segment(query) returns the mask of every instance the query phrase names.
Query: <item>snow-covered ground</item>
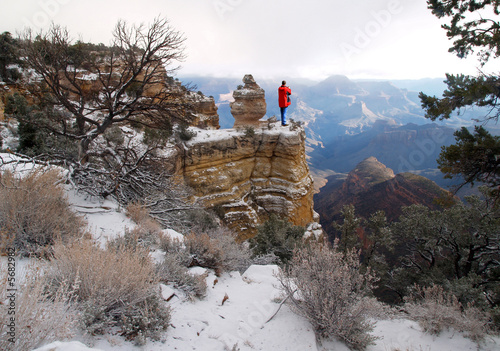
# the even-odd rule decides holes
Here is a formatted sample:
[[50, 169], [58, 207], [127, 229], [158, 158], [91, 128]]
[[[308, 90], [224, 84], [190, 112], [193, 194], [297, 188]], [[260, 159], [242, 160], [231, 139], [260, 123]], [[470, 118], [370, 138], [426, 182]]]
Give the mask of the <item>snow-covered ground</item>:
[[[253, 265], [243, 275], [237, 272], [225, 273], [218, 277], [212, 272], [207, 272], [207, 296], [201, 300], [191, 300], [184, 298], [184, 294], [170, 286], [161, 285], [162, 294], [172, 308], [171, 325], [161, 341], [148, 341], [144, 346], [137, 346], [117, 335], [107, 335], [90, 339], [78, 337], [70, 341], [59, 341], [40, 347], [35, 351], [140, 351], [185, 350], [219, 351], [230, 350], [324, 351], [328, 350], [345, 351], [350, 350], [340, 341], [317, 341], [308, 321], [292, 312], [285, 303], [274, 318], [268, 321], [278, 308], [280, 299], [277, 279], [273, 274], [279, 269], [275, 266], [257, 266]], [[417, 323], [403, 319], [377, 320], [373, 334], [379, 338], [374, 345], [368, 347], [367, 351], [443, 351], [478, 350], [478, 345], [454, 331], [444, 332], [438, 337], [423, 333]], [[68, 198], [74, 210], [86, 217], [92, 235], [101, 242], [123, 233], [126, 228], [132, 229], [134, 224], [117, 204], [111, 201], [101, 201], [88, 198], [68, 188]], [[480, 349], [488, 351], [500, 350], [500, 337], [487, 339]], [[167, 234], [174, 236], [181, 235], [168, 229]], [[83, 339], [90, 347], [85, 345]]]

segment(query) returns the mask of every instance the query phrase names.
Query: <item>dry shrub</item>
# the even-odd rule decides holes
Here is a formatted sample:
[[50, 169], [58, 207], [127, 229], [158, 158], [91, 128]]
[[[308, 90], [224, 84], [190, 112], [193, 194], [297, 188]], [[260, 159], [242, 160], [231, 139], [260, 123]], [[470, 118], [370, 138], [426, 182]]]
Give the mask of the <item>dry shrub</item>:
[[139, 244], [150, 247], [159, 244], [160, 237], [162, 234], [162, 230], [160, 224], [151, 217], [148, 209], [140, 203], [133, 203], [127, 206], [126, 214], [138, 225], [130, 231], [127, 231], [122, 239], [126, 241], [134, 241]]
[[190, 299], [205, 297], [207, 287], [205, 279], [206, 275], [199, 275], [191, 274], [187, 267], [191, 265], [192, 259], [183, 242], [176, 238], [172, 238], [168, 235], [162, 233], [160, 236], [160, 249], [166, 253], [163, 261], [157, 265], [157, 271], [161, 281], [167, 284], [172, 284], [177, 288], [183, 291]]
[[149, 222], [144, 222], [138, 225], [134, 228], [132, 230], [126, 229], [122, 236], [118, 236], [112, 239], [108, 242], [108, 246], [116, 248], [127, 247], [131, 249], [140, 247], [145, 248], [152, 247], [158, 245], [160, 241], [160, 237], [162, 233], [157, 223], [153, 221]]
[[[40, 346], [44, 343], [71, 338], [76, 328], [77, 314], [71, 302], [73, 289], [65, 280], [55, 289], [51, 295], [47, 294], [48, 280], [41, 274], [42, 270], [32, 267], [23, 272], [18, 270], [16, 278], [18, 279], [25, 274], [22, 282], [16, 281], [14, 296], [11, 291], [7, 291], [8, 284], [7, 279], [7, 269], [6, 264], [0, 267], [2, 274], [0, 294], [0, 300], [7, 303], [0, 305], [0, 349], [5, 351], [14, 350], [30, 350]], [[11, 302], [15, 305], [15, 314], [10, 310]]]
[[221, 227], [199, 235], [194, 233], [185, 236], [185, 243], [187, 251], [191, 254], [193, 262], [192, 265], [213, 269], [217, 272], [237, 270], [241, 272], [245, 271], [250, 264], [250, 252], [248, 248], [245, 244], [236, 242], [236, 235], [226, 228]]
[[36, 254], [41, 256], [49, 245], [53, 245], [57, 239], [67, 243], [83, 235], [85, 226], [84, 220], [72, 211], [65, 196], [63, 187], [60, 183], [60, 174], [55, 170], [38, 170], [31, 172], [23, 178], [17, 178], [10, 172], [0, 173], [0, 220], [0, 231], [2, 235], [1, 250], [4, 251], [7, 246], [14, 246], [19, 254], [24, 255]]
[[426, 288], [416, 286], [412, 295], [407, 300], [405, 304], [405, 309], [413, 320], [417, 321], [424, 331], [434, 335], [438, 335], [444, 330], [451, 328], [464, 333], [464, 335], [474, 341], [479, 342], [483, 340], [489, 331], [488, 318], [487, 314], [471, 305], [464, 308], [457, 298], [452, 294], [444, 291], [443, 287], [438, 285], [434, 285]]
[[199, 275], [191, 274], [188, 269], [183, 264], [183, 253], [166, 253], [164, 260], [156, 267], [161, 281], [167, 284], [172, 284], [177, 288], [183, 291], [189, 299], [200, 298], [204, 297], [206, 295], [207, 285], [205, 279], [207, 275]]
[[122, 335], [139, 343], [143, 343], [147, 337], [157, 340], [162, 332], [167, 328], [170, 318], [170, 311], [162, 302], [159, 296], [158, 282], [153, 264], [146, 249], [139, 247], [115, 246], [103, 249], [88, 241], [68, 245], [55, 245], [54, 250], [54, 257], [49, 275], [53, 286], [57, 288], [65, 281], [77, 283], [76, 295], [78, 306], [82, 313], [82, 325], [91, 334], [103, 334], [113, 327], [120, 327]]
[[150, 219], [149, 215], [149, 211], [145, 206], [140, 203], [136, 202], [129, 204], [126, 209], [126, 215], [131, 218], [134, 222], [138, 224], [146, 221]]
[[288, 266], [283, 269], [278, 276], [282, 290], [291, 301], [295, 312], [307, 318], [313, 326], [317, 335], [326, 338], [334, 337], [343, 341], [352, 348], [358, 350], [364, 349], [377, 338], [369, 334], [373, 329], [373, 323], [368, 321], [370, 311], [374, 310], [371, 305], [373, 300], [366, 297], [371, 291], [375, 278], [368, 272], [360, 273], [359, 255], [354, 251], [343, 253], [331, 248], [325, 244], [312, 242], [308, 245], [296, 250]]

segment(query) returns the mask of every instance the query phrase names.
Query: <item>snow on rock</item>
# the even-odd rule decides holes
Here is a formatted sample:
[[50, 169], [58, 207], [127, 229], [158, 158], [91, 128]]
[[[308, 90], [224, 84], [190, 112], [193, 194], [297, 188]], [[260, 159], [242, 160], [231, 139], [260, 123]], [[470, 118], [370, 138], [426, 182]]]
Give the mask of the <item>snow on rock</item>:
[[161, 295], [162, 297], [165, 301], [169, 301], [176, 295], [176, 291], [170, 286], [164, 284], [160, 284]]

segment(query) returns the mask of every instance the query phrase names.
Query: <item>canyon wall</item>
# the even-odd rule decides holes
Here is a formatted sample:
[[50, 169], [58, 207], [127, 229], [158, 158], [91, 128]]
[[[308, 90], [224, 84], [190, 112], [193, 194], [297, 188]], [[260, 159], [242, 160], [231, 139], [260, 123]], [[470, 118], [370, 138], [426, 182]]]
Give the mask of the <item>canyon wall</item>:
[[243, 240], [255, 235], [257, 226], [263, 223], [272, 212], [286, 218], [293, 224], [303, 226], [319, 220], [313, 209], [313, 181], [306, 161], [305, 146], [305, 133], [302, 128], [295, 126], [284, 128], [277, 123], [270, 123], [262, 127], [244, 131], [232, 129], [224, 130], [205, 130], [198, 132], [197, 136], [186, 143], [182, 155], [182, 164], [178, 172], [183, 176], [186, 184], [193, 188], [195, 200], [206, 207], [215, 209], [227, 225], [239, 234], [239, 239]]

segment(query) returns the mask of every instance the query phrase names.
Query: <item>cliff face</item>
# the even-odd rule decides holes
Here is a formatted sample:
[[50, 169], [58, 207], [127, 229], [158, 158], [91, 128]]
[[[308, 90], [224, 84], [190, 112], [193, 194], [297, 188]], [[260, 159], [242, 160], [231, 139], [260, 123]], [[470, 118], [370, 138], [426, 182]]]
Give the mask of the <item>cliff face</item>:
[[313, 182], [307, 165], [305, 151], [305, 132], [299, 128], [292, 130], [271, 124], [264, 128], [255, 130], [255, 133], [234, 130], [202, 131], [193, 139], [188, 142], [182, 153], [182, 164], [179, 171], [187, 184], [194, 189], [194, 195], [197, 202], [209, 208], [216, 208], [226, 224], [237, 232], [241, 241], [256, 234], [256, 227], [267, 219], [271, 212], [287, 218], [294, 224], [304, 226], [316, 220], [313, 208]]

